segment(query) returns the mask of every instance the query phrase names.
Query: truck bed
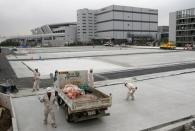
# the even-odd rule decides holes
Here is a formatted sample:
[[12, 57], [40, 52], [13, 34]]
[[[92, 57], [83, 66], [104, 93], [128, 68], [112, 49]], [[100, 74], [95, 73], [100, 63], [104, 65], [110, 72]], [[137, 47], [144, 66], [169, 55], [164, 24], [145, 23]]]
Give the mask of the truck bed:
[[64, 93], [59, 87], [57, 90], [58, 91], [58, 95], [61, 97], [64, 102], [65, 100], [65, 102], [71, 110], [71, 112], [79, 112], [87, 110], [91, 110], [101, 108], [105, 108], [110, 107], [112, 103], [111, 102], [112, 97], [105, 94], [96, 89], [92, 88], [89, 88], [90, 93], [85, 94], [89, 96], [86, 97], [85, 95], [77, 97], [76, 99], [71, 99], [65, 94]]

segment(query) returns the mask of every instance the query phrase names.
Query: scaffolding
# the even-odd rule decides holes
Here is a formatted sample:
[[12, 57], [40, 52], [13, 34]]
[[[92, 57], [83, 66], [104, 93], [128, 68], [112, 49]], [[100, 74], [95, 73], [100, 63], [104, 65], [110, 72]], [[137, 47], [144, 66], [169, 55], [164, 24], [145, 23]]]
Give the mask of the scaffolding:
[[178, 11], [177, 10], [176, 17], [176, 42], [177, 46], [185, 46], [187, 44], [195, 45], [195, 8], [193, 8], [191, 9], [184, 10]]

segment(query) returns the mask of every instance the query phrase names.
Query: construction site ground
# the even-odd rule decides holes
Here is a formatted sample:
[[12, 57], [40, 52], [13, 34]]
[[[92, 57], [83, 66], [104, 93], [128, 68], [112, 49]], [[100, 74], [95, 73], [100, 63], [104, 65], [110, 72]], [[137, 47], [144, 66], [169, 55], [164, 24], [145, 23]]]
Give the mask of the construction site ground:
[[[143, 76], [137, 77], [138, 81], [136, 83], [138, 87], [138, 91], [136, 92], [134, 101], [128, 100], [130, 101], [125, 100], [127, 91], [123, 84], [116, 84], [122, 82], [122, 80], [108, 81], [106, 83], [100, 82], [98, 89], [108, 94], [112, 92], [113, 100], [112, 107], [107, 111], [111, 114], [110, 116], [92, 120], [85, 121], [78, 123], [69, 123], [65, 120], [63, 107], [55, 111], [56, 115], [56, 121], [58, 126], [55, 130], [49, 125], [47, 126], [43, 125], [43, 105], [39, 101], [37, 95], [14, 98], [13, 102], [16, 113], [17, 118], [20, 131], [35, 131], [33, 130], [50, 131], [54, 130], [59, 131], [78, 131], [76, 130], [84, 131], [88, 130], [99, 131], [99, 130], [106, 131], [120, 131], [127, 130], [136, 131], [144, 129], [158, 125], [164, 123], [175, 120], [194, 114], [195, 107], [193, 103], [194, 103], [195, 99], [195, 76], [194, 78], [195, 73], [181, 74], [181, 70], [180, 72], [170, 72], [170, 74], [164, 73]], [[27, 89], [23, 92], [24, 94], [31, 93], [31, 89]], [[115, 85], [101, 86], [107, 83], [111, 84], [115, 82]], [[45, 90], [41, 90], [40, 93], [41, 94], [45, 92]]]
[[[13, 102], [16, 113], [19, 131], [32, 131], [36, 130], [47, 131], [51, 130], [62, 131], [62, 130], [73, 131], [79, 130], [84, 131], [88, 130], [117, 131], [129, 130], [134, 131], [140, 130], [178, 119], [195, 114], [195, 106], [193, 103], [195, 99], [195, 51], [171, 50], [161, 50], [157, 48], [147, 48], [133, 47], [129, 48], [109, 47], [99, 47], [83, 47], [81, 48], [77, 47], [43, 48], [19, 49], [18, 55], [10, 55], [1, 60], [0, 64], [4, 69], [8, 68], [9, 73], [5, 71], [6, 78], [12, 78], [17, 86], [21, 90], [16, 94], [14, 94]], [[74, 66], [77, 70], [85, 69], [85, 60], [90, 64], [87, 68], [94, 68], [95, 76], [95, 84], [98, 89], [106, 93], [112, 93], [113, 99], [112, 107], [108, 111], [111, 115], [103, 118], [85, 121], [80, 123], [67, 123], [65, 120], [63, 107], [56, 111], [56, 119], [58, 127], [54, 130], [50, 125], [46, 126], [43, 125], [43, 105], [38, 100], [37, 93], [32, 93], [32, 70], [35, 68], [45, 69], [40, 71], [42, 75], [41, 78], [41, 89], [39, 93], [40, 95], [45, 93], [45, 88], [52, 85], [52, 80], [48, 79], [51, 72], [52, 74], [58, 66], [65, 61], [72, 63], [78, 60], [79, 61], [84, 61], [83, 63], [75, 63]], [[135, 101], [125, 101], [127, 90], [123, 85], [124, 81], [129, 81], [136, 76], [138, 89], [135, 96]], [[53, 62], [53, 65], [48, 65], [48, 62]], [[100, 65], [97, 64], [93, 67], [94, 63], [98, 63], [99, 61]], [[66, 70], [66, 64], [64, 64], [64, 70]], [[9, 66], [5, 66], [7, 61]], [[59, 63], [55, 64], [56, 59]], [[4, 78], [3, 74], [0, 79]]]

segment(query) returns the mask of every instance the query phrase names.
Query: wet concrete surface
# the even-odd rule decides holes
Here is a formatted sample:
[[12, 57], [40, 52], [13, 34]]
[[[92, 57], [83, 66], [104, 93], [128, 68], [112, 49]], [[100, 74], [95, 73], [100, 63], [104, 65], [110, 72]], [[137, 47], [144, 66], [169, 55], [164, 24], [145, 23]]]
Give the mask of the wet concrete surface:
[[[121, 50], [114, 48], [106, 48], [100, 47], [96, 49], [91, 47], [87, 47], [81, 48], [77, 47], [60, 48], [33, 48], [33, 55], [39, 56], [40, 55], [47, 56], [47, 54], [53, 57], [62, 57], [56, 51], [63, 51], [70, 56], [74, 58], [75, 52], [77, 57], [78, 57], [88, 54], [86, 55], [94, 56], [89, 58], [84, 58], [89, 60], [94, 61], [105, 63], [100, 65], [103, 70], [98, 73], [94, 67], [95, 77], [95, 81], [100, 81], [105, 80], [122, 78], [136, 76], [161, 72], [165, 72], [175, 70], [180, 70], [194, 68], [195, 58], [195, 51], [171, 51], [146, 48], [148, 49], [134, 48], [125, 48]], [[25, 63], [25, 61], [20, 61], [20, 59], [14, 56], [9, 55], [7, 58], [14, 58], [14, 61], [10, 60], [9, 62], [12, 68], [12, 69], [8, 66], [6, 68], [7, 75], [1, 75], [5, 77], [1, 77], [6, 79], [10, 78], [14, 80], [18, 88], [32, 88], [33, 83], [32, 78], [33, 75], [32, 70], [38, 67], [29, 67]], [[52, 85], [52, 81], [48, 77], [51, 72], [49, 64], [43, 67], [48, 73], [46, 78], [43, 73], [41, 77], [44, 77], [41, 83], [41, 87], [46, 87]], [[122, 67], [111, 71], [107, 70], [102, 67], [108, 68], [108, 63], [115, 66]], [[28, 56], [24, 55], [19, 57], [26, 57], [29, 62], [36, 62], [38, 61], [30, 59], [31, 54], [27, 54], [30, 55]], [[111, 55], [109, 56], [96, 56], [97, 51], [101, 55]], [[80, 69], [81, 66], [78, 63], [74, 68]], [[39, 62], [45, 62], [48, 60], [40, 60]], [[53, 67], [55, 64], [55, 60], [54, 60], [52, 65]], [[134, 54], [132, 55], [125, 55], [127, 53]], [[30, 51], [27, 49], [21, 49], [25, 51]], [[4, 58], [4, 62], [1, 62], [1, 64], [6, 62]], [[66, 61], [63, 59], [58, 59], [62, 61]], [[92, 64], [88, 61], [89, 66]], [[90, 52], [85, 52], [86, 49]], [[74, 60], [70, 58], [69, 61]], [[118, 55], [122, 53], [124, 55]], [[97, 66], [97, 69], [101, 68]], [[53, 52], [49, 54], [48, 52]], [[8, 62], [6, 65], [9, 65]], [[81, 58], [76, 58], [79, 59]]]
[[56, 118], [58, 127], [54, 129], [50, 125], [46, 126], [43, 125], [43, 106], [38, 100], [37, 96], [22, 97], [18, 98], [14, 98], [13, 102], [18, 120], [19, 130], [22, 131], [32, 131], [36, 130], [45, 131], [50, 131], [54, 130], [58, 131], [78, 131], [76, 130], [84, 131], [88, 130], [99, 131], [125, 131], [129, 130], [132, 131], [136, 131], [148, 128], [157, 125], [185, 117], [190, 115], [195, 114], [195, 105], [193, 104], [195, 100], [195, 77], [195, 73], [191, 73], [187, 74], [183, 74], [175, 76], [160, 78], [153, 79], [137, 82], [138, 90], [135, 95], [135, 101], [126, 101], [125, 98], [127, 93], [127, 89], [121, 84], [110, 86], [102, 87], [97, 89], [109, 94], [112, 93], [113, 98], [113, 102], [112, 107], [108, 111], [112, 115], [98, 119], [90, 120], [79, 123], [69, 123], [65, 121], [63, 108], [56, 112]]
[[[128, 55], [146, 54], [153, 54], [164, 53], [177, 52], [181, 52], [181, 50], [169, 50], [151, 49], [144, 49], [130, 48], [126, 48], [119, 50], [121, 49], [115, 49], [111, 48], [105, 51], [103, 47], [102, 50], [92, 50], [89, 48], [84, 51], [83, 51], [81, 47], [80, 51], [78, 51], [76, 52], [67, 50], [66, 52], [62, 52], [44, 53], [32, 53], [27, 49], [23, 51], [27, 53], [25, 53], [22, 55], [17, 55], [13, 56], [11, 55], [7, 57], [10, 60], [14, 61], [21, 60], [25, 61], [34, 60], [39, 60], [40, 58], [45, 60], [54, 59], [60, 59], [75, 58], [92, 57], [98, 57], [96, 56], [103, 57], [107, 56]], [[49, 47], [48, 50], [49, 52]]]
[[[13, 81], [13, 84], [15, 84], [17, 88], [32, 88], [33, 86], [33, 81], [32, 77], [18, 78], [15, 73], [12, 67], [9, 63], [5, 56], [3, 55], [1, 55], [0, 58], [0, 83], [5, 83], [8, 79], [9, 81], [9, 79]], [[41, 87], [47, 87], [53, 85], [52, 83], [53, 81], [49, 79], [45, 79], [41, 81], [40, 86]], [[22, 68], [20, 71], [21, 73], [25, 73]], [[14, 64], [13, 66], [15, 66]]]
[[[77, 48], [67, 48], [70, 52], [69, 57], [77, 51], [77, 55], [81, 54], [81, 56], [86, 55], [85, 50], [90, 49], [92, 56], [98, 52], [111, 56], [99, 56], [88, 58], [94, 60], [101, 61], [121, 66], [127, 69], [123, 70], [119, 70], [108, 72], [96, 73], [95, 76], [96, 84], [100, 83], [108, 86], [99, 86], [97, 89], [102, 91], [108, 94], [112, 92], [113, 100], [113, 106], [107, 111], [111, 113], [111, 116], [101, 118], [82, 122], [80, 123], [68, 123], [65, 121], [63, 108], [56, 112], [57, 129], [53, 129], [50, 125], [46, 126], [43, 125], [43, 105], [38, 101], [38, 97], [35, 95], [22, 97], [23, 95], [13, 99], [13, 102], [18, 120], [19, 131], [64, 131], [78, 131], [76, 130], [84, 131], [88, 130], [99, 131], [136, 131], [144, 129], [191, 115], [195, 113], [195, 108], [194, 104], [195, 98], [195, 74], [193, 69], [195, 69], [195, 51], [167, 51], [156, 49], [125, 49], [126, 52], [120, 51], [115, 52], [116, 48], [104, 49], [103, 53], [101, 47], [99, 50], [86, 48], [81, 49]], [[31, 88], [32, 82], [32, 75], [28, 68], [18, 58], [14, 58], [15, 56], [8, 57], [17, 61], [10, 61], [11, 65], [14, 70], [23, 71], [24, 69], [24, 74], [15, 71], [17, 75], [13, 78], [17, 78], [19, 87], [24, 88]], [[136, 84], [138, 88], [135, 101], [126, 101], [125, 98], [127, 93], [127, 89], [121, 83], [125, 82], [127, 77], [132, 77], [135, 76], [138, 80]], [[46, 48], [44, 49], [34, 49], [34, 53], [31, 53], [38, 57], [41, 53], [46, 56], [50, 55], [55, 58], [56, 57], [60, 58], [64, 53], [64, 48], [57, 48], [49, 50]], [[41, 87], [51, 86], [53, 82], [49, 79], [43, 79]], [[134, 53], [133, 55], [119, 55], [116, 53], [122, 53]], [[160, 53], [137, 54], [135, 53], [151, 52], [160, 52]], [[106, 81], [98, 81], [100, 80], [105, 80], [112, 81], [110, 84]], [[62, 50], [61, 54], [55, 53]], [[31, 94], [31, 89], [29, 89], [28, 94]], [[22, 56], [23, 57], [29, 59], [30, 57]], [[156, 74], [154, 73], [159, 73], [162, 77]], [[19, 78], [16, 76], [18, 75], [22, 76]], [[20, 62], [19, 65], [15, 63]], [[174, 74], [170, 74], [174, 71]]]

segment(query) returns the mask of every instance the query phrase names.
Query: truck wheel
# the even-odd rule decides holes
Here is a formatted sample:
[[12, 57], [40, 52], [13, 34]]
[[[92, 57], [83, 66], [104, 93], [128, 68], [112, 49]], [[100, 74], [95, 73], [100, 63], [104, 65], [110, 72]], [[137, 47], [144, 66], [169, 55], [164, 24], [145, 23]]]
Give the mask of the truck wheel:
[[64, 101], [61, 99], [62, 98], [58, 96], [57, 99], [57, 101], [60, 106], [64, 104]]
[[67, 121], [68, 122], [72, 122], [72, 115], [68, 113], [68, 107], [69, 106], [65, 105], [65, 118]]

